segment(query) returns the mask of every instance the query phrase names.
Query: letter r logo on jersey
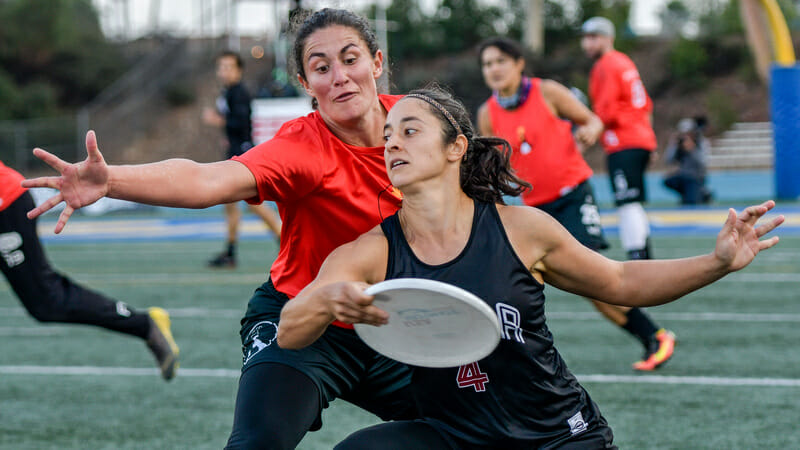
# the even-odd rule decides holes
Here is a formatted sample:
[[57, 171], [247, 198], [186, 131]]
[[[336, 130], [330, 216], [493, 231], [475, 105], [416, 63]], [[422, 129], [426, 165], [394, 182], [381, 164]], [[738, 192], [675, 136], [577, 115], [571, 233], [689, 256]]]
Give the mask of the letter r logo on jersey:
[[524, 343], [524, 340], [522, 336], [520, 313], [516, 308], [506, 304], [498, 302], [495, 306], [496, 312], [501, 326], [502, 338], [508, 340], [515, 340], [520, 343]]

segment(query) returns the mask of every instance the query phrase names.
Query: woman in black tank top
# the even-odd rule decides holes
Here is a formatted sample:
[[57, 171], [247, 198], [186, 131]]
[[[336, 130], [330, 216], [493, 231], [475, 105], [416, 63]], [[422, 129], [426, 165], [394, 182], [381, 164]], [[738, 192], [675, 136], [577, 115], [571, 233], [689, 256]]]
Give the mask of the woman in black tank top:
[[494, 353], [469, 366], [487, 377], [479, 385], [458, 378], [459, 368], [413, 368], [422, 420], [384, 423], [354, 433], [336, 447], [344, 449], [379, 448], [445, 448], [614, 448], [612, 433], [595, 404], [567, 368], [555, 348], [544, 318], [543, 283], [609, 303], [627, 306], [650, 306], [667, 303], [748, 265], [759, 251], [775, 246], [779, 238], [759, 239], [783, 222], [782, 215], [757, 228], [756, 221], [775, 205], [771, 200], [737, 214], [731, 209], [711, 254], [677, 260], [612, 261], [580, 244], [556, 221], [536, 208], [504, 206], [503, 195], [517, 195], [527, 186], [509, 170], [509, 146], [503, 139], [475, 137], [465, 107], [446, 93], [433, 89], [414, 91], [392, 107], [384, 129], [386, 166], [393, 185], [404, 193], [403, 208], [374, 229], [330, 254], [314, 282], [283, 308], [276, 340], [283, 348], [302, 348], [316, 340], [333, 320], [379, 326], [388, 322], [388, 314], [371, 304], [373, 298], [363, 293], [366, 286], [391, 278], [416, 277], [439, 280], [467, 289], [494, 307], [502, 302], [504, 320], [513, 315], [514, 332], [506, 333]]

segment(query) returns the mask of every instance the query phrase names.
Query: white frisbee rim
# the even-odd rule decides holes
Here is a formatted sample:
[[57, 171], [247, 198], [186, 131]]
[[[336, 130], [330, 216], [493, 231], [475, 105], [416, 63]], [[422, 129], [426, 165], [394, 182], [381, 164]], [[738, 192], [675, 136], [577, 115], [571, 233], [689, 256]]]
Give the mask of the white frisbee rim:
[[[409, 365], [438, 368], [449, 367], [455, 367], [480, 360], [492, 353], [501, 339], [502, 334], [499, 322], [495, 313], [487, 303], [472, 293], [459, 287], [440, 281], [418, 278], [396, 278], [377, 283], [367, 288], [364, 292], [369, 295], [378, 295], [397, 290], [415, 290], [435, 292], [460, 301], [485, 317], [492, 326], [494, 340], [490, 342], [485, 341], [476, 346], [476, 350], [468, 354], [450, 354], [443, 356], [410, 355], [405, 352], [395, 352], [391, 341], [375, 342], [371, 339], [376, 328], [381, 328], [365, 324], [354, 324], [354, 328], [359, 337], [373, 349], [386, 356]], [[363, 333], [368, 329], [370, 333]]]

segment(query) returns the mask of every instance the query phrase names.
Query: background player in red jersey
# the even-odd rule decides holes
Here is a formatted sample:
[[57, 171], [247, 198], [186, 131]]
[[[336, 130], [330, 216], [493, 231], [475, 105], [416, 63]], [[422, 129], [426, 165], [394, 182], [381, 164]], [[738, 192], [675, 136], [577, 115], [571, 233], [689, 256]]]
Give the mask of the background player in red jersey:
[[165, 309], [154, 307], [145, 312], [137, 311], [120, 301], [113, 300], [76, 283], [50, 266], [38, 236], [35, 220], [29, 220], [25, 214], [35, 206], [31, 193], [20, 185], [24, 176], [0, 162], [0, 269], [27, 311], [39, 322], [52, 322], [86, 324], [101, 327], [143, 339], [156, 358], [163, 378], [169, 380], [175, 376], [178, 366], [178, 348], [171, 334], [169, 317]]
[[[595, 251], [608, 248], [600, 222], [600, 218], [589, 179], [593, 173], [581, 154], [580, 148], [592, 146], [603, 131], [603, 123], [565, 87], [555, 81], [524, 77], [525, 61], [521, 46], [515, 41], [501, 37], [485, 40], [478, 48], [484, 81], [494, 94], [479, 108], [477, 117], [479, 131], [482, 135], [500, 137], [508, 141], [512, 149], [511, 164], [517, 175], [532, 185], [532, 189], [523, 193], [522, 198], [526, 205], [539, 208], [554, 217], [580, 242]], [[610, 320], [640, 340], [645, 349], [643, 358], [634, 364], [634, 369], [651, 370], [657, 366], [645, 364], [655, 353], [663, 365], [673, 354], [674, 342], [671, 333], [659, 332], [659, 328], [641, 309], [618, 306], [592, 300], [593, 305]]]
[[[586, 55], [595, 61], [590, 74], [589, 93], [593, 109], [605, 126], [601, 141], [607, 155], [607, 166], [619, 218], [619, 232], [622, 245], [631, 259], [651, 259], [649, 236], [650, 232], [649, 221], [643, 206], [646, 199], [645, 172], [653, 152], [657, 146], [655, 134], [652, 127], [652, 102], [647, 93], [634, 63], [624, 54], [614, 49], [615, 28], [612, 22], [602, 17], [592, 17], [583, 24], [581, 45]], [[640, 370], [653, 370], [666, 361], [665, 354], [657, 352], [635, 366]], [[675, 338], [669, 331], [660, 330], [657, 335], [658, 341], [671, 341]]]

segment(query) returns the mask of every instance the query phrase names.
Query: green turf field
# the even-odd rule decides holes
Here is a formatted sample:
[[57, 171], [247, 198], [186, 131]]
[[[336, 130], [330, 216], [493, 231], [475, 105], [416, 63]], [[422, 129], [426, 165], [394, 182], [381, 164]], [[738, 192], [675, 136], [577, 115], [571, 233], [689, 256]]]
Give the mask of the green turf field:
[[[174, 333], [181, 347], [182, 368], [174, 382], [164, 383], [156, 374], [151, 357], [141, 342], [86, 326], [39, 325], [25, 314], [5, 281], [0, 281], [0, 449], [177, 449], [222, 448], [230, 430], [240, 361], [239, 320], [251, 292], [261, 283], [277, 249], [269, 240], [248, 240], [240, 249], [240, 267], [232, 271], [213, 271], [204, 267], [205, 260], [221, 246], [220, 241], [137, 242], [92, 244], [60, 242], [56, 238], [46, 245], [53, 264], [79, 281], [137, 307], [160, 305], [171, 311]], [[786, 236], [779, 246], [765, 253], [750, 267], [673, 304], [649, 310], [657, 321], [675, 331], [679, 340], [674, 360], [652, 376], [633, 373], [629, 366], [640, 354], [640, 346], [620, 330], [601, 319], [584, 300], [549, 288], [547, 311], [558, 349], [598, 404], [615, 431], [616, 442], [622, 449], [767, 449], [800, 448], [800, 354], [796, 346], [800, 336], [800, 236]], [[322, 431], [308, 434], [299, 449], [328, 449], [353, 430], [378, 419], [338, 401], [326, 413]], [[655, 237], [653, 244], [657, 257], [680, 257], [711, 249], [714, 237]], [[622, 258], [616, 240], [610, 257]]]

